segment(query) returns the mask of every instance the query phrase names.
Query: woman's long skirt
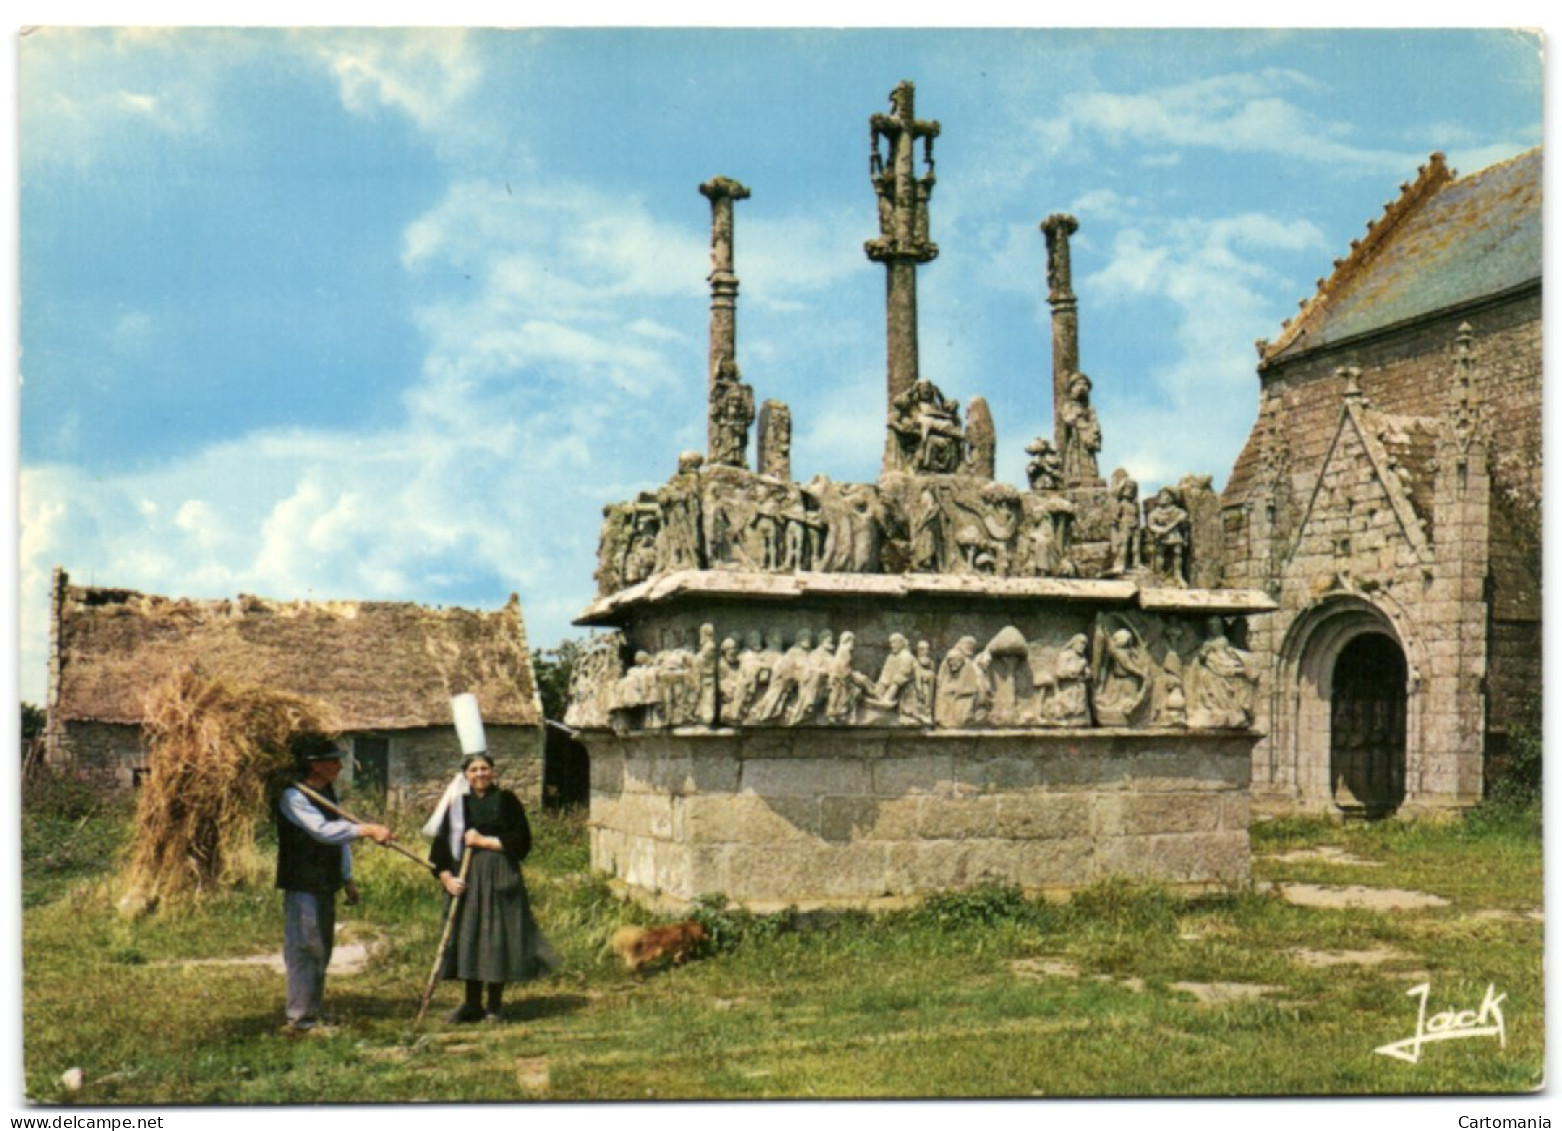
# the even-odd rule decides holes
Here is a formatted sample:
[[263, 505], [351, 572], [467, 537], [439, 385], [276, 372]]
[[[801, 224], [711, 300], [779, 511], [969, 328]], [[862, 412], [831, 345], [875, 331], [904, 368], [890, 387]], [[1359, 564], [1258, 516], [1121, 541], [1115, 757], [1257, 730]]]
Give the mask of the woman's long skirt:
[[497, 983], [520, 982], [542, 977], [558, 965], [552, 949], [540, 931], [530, 909], [529, 900], [521, 874], [502, 852], [474, 849], [467, 884], [441, 968], [442, 978]]

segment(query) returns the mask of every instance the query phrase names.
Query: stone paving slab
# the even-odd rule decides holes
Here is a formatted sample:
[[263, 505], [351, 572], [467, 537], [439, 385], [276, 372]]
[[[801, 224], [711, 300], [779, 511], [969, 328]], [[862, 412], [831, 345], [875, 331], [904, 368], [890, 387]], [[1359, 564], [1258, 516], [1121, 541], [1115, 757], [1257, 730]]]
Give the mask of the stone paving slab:
[[1402, 889], [1369, 887], [1361, 885], [1325, 885], [1287, 882], [1257, 885], [1259, 890], [1275, 890], [1292, 905], [1323, 908], [1350, 908], [1376, 910], [1420, 910], [1448, 906], [1450, 901], [1432, 894]]
[[1259, 1000], [1267, 994], [1283, 991], [1285, 987], [1272, 985], [1225, 982], [1175, 982], [1170, 988], [1191, 994], [1202, 1004], [1216, 1005]]
[[1306, 947], [1293, 949], [1287, 952], [1294, 959], [1304, 965], [1317, 968], [1345, 965], [1371, 966], [1390, 961], [1412, 957], [1391, 948], [1376, 948], [1364, 950], [1317, 950]]
[[1256, 859], [1290, 863], [1314, 862], [1362, 867], [1381, 867], [1383, 862], [1360, 858], [1337, 846], [1326, 845], [1294, 850], [1284, 853], [1259, 856]]

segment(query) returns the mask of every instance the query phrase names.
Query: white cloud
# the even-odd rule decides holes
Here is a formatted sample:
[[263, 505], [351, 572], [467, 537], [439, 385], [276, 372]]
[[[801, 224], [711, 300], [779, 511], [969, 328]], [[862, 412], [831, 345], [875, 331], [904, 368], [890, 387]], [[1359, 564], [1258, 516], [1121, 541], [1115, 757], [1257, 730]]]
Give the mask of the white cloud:
[[456, 125], [455, 112], [482, 77], [482, 68], [464, 30], [427, 28], [388, 33], [381, 30], [325, 34], [305, 33], [336, 82], [344, 106], [358, 114], [386, 107], [407, 114], [420, 128], [431, 131]]
[[165, 139], [172, 135], [198, 136], [213, 118], [213, 100], [229, 68], [268, 46], [263, 38], [212, 30], [101, 29], [56, 26], [31, 30], [21, 38], [19, 50], [19, 122], [25, 162], [89, 169], [108, 154], [120, 162], [145, 161], [148, 129]]
[[1147, 300], [1171, 303], [1176, 310], [1168, 360], [1147, 376], [1157, 398], [1114, 401], [1102, 420], [1109, 422], [1110, 457], [1146, 482], [1162, 482], [1187, 470], [1187, 437], [1165, 427], [1167, 419], [1200, 419], [1202, 433], [1225, 438], [1221, 446], [1201, 455], [1200, 469], [1220, 478], [1231, 465], [1250, 426], [1256, 406], [1253, 341], [1278, 323], [1286, 282], [1270, 265], [1278, 254], [1322, 250], [1326, 245], [1324, 234], [1308, 221], [1283, 221], [1257, 213], [1207, 220], [1178, 220], [1149, 229], [1128, 228], [1117, 232], [1108, 264], [1079, 284], [1081, 291], [1097, 296], [1097, 301], [1121, 306]]
[[[1414, 159], [1403, 153], [1364, 148], [1351, 144], [1347, 127], [1317, 118], [1287, 96], [1316, 87], [1315, 81], [1292, 70], [1270, 68], [1255, 72], [1230, 74], [1132, 94], [1097, 91], [1072, 94], [1064, 100], [1062, 113], [1032, 125], [1033, 132], [1048, 150], [1084, 160], [1088, 155], [1080, 141], [1096, 136], [1116, 148], [1131, 144], [1142, 147], [1188, 146], [1235, 152], [1276, 154], [1297, 160], [1368, 170], [1398, 172]], [[1161, 153], [1145, 157], [1153, 163], [1177, 160], [1176, 154]]]

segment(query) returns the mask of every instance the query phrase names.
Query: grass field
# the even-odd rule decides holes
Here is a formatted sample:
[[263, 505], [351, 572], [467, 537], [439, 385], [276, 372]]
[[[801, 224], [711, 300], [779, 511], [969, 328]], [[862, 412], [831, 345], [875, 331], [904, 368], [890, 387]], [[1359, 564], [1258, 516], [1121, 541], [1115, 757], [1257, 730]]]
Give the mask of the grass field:
[[[702, 961], [638, 976], [618, 969], [604, 943], [623, 921], [649, 921], [589, 873], [582, 816], [534, 818], [537, 848], [525, 869], [539, 918], [565, 962], [558, 976], [511, 991], [505, 1025], [457, 1028], [438, 1018], [457, 996], [447, 984], [420, 1034], [411, 1028], [438, 935], [440, 903], [431, 880], [401, 858], [366, 846], [357, 855], [365, 903], [343, 911], [339, 941], [365, 944], [370, 958], [363, 972], [331, 978], [327, 1006], [341, 1025], [334, 1036], [290, 1037], [281, 1032], [283, 977], [269, 966], [240, 962], [280, 950], [280, 896], [266, 884], [230, 892], [191, 909], [127, 921], [115, 912], [115, 852], [128, 832], [124, 812], [89, 807], [65, 812], [29, 810], [24, 818], [24, 1045], [27, 1094], [35, 1103], [130, 1104], [813, 1097], [1240, 1095], [1529, 1091], [1542, 1085], [1544, 1016], [1540, 821], [1529, 811], [1442, 822], [1351, 824], [1286, 819], [1254, 826], [1255, 890], [1189, 900], [1149, 886], [1103, 883], [1062, 905], [1028, 902], [1004, 888], [946, 895], [897, 914], [754, 917], [713, 907], [703, 913], [719, 944]], [[1405, 991], [1430, 982], [1428, 1013], [1478, 1009], [1490, 984], [1501, 995], [1507, 1044], [1490, 1037], [1428, 1044], [1414, 1065], [1372, 1051], [1415, 1033], [1418, 1000]], [[1447, 902], [1416, 910], [1295, 906], [1272, 884], [1412, 890]], [[85, 1085], [69, 1092], [60, 1077], [79, 1066]]]

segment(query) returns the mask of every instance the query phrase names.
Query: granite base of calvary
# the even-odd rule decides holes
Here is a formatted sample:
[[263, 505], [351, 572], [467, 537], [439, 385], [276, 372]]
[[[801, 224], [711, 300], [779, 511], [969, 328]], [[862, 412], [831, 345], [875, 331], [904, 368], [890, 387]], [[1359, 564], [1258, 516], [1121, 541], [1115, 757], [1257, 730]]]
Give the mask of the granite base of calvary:
[[692, 727], [639, 733], [586, 732], [592, 775], [590, 830], [592, 867], [613, 877], [625, 894], [664, 911], [684, 910], [702, 896], [719, 893], [752, 911], [897, 906], [931, 892], [995, 884], [1018, 885], [1028, 894], [1056, 895], [1116, 876], [1199, 890], [1238, 887], [1250, 882], [1249, 782], [1254, 733], [1179, 729], [970, 730], [909, 733], [903, 728], [721, 730]]

